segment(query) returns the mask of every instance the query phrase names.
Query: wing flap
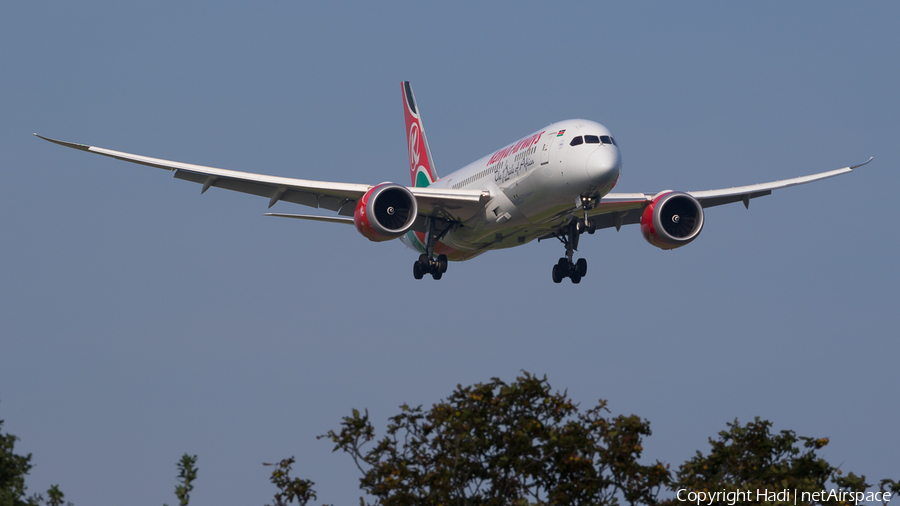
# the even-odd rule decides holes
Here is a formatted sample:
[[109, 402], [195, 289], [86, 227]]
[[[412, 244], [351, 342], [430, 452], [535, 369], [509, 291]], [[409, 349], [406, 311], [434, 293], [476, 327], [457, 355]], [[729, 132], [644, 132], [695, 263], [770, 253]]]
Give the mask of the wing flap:
[[[766, 191], [734, 194], [730, 195], [716, 196], [712, 196], [697, 198], [703, 208], [713, 207], [730, 203], [739, 202], [743, 201], [747, 207], [750, 199], [766, 196], [771, 194], [771, 190]], [[693, 192], [690, 194], [696, 197]]]
[[281, 200], [297, 204], [315, 208], [319, 208], [317, 193], [297, 190], [288, 190], [282, 195]]
[[425, 187], [410, 187], [409, 189], [416, 198], [419, 208], [419, 215], [436, 216], [452, 221], [463, 222], [483, 211], [485, 203], [491, 198], [490, 192], [485, 190], [468, 190]]
[[588, 211], [588, 215], [594, 223], [596, 229], [610, 228], [614, 227], [618, 229], [623, 225], [639, 223], [642, 211], [653, 198], [649, 195], [640, 193], [614, 194], [605, 195], [596, 206]]
[[608, 213], [599, 215], [592, 218], [596, 229], [610, 228], [615, 227], [617, 229], [624, 225], [635, 224], [640, 223], [642, 213], [642, 209], [632, 209], [628, 210]]
[[326, 222], [333, 223], [348, 224], [353, 225], [355, 221], [351, 218], [341, 217], [335, 217], [312, 215], [303, 215], [279, 213], [266, 213], [263, 215], [268, 216], [281, 217]]
[[275, 188], [274, 186], [243, 180], [219, 177], [215, 181], [212, 185], [218, 188], [265, 197], [271, 197]]

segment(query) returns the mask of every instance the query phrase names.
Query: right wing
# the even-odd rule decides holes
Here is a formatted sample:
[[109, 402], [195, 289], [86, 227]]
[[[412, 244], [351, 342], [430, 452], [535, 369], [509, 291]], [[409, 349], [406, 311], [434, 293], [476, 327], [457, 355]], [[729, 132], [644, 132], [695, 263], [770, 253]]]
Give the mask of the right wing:
[[[717, 190], [696, 191], [686, 192], [698, 200], [703, 208], [713, 207], [735, 202], [743, 202], [748, 209], [750, 199], [769, 195], [775, 190], [808, 183], [848, 173], [872, 161], [872, 156], [865, 163], [830, 171], [778, 181]], [[646, 193], [616, 194], [610, 193], [603, 197], [595, 208], [588, 211], [588, 215], [592, 217], [596, 229], [614, 227], [618, 229], [623, 225], [640, 223], [642, 213], [644, 209], [659, 193], [651, 194]]]
[[[322, 221], [346, 223], [353, 215], [357, 202], [375, 185], [315, 181], [235, 171], [143, 156], [49, 138], [34, 134], [44, 140], [67, 147], [102, 155], [125, 161], [172, 171], [175, 178], [202, 184], [201, 193], [205, 193], [211, 186], [269, 198], [269, 208], [280, 200], [337, 212], [339, 217], [349, 217], [343, 219], [298, 215], [292, 217]], [[415, 188], [409, 188], [416, 198], [420, 216], [436, 216], [453, 221], [463, 221], [473, 216], [483, 208], [483, 201], [490, 197], [489, 193], [479, 190]]]

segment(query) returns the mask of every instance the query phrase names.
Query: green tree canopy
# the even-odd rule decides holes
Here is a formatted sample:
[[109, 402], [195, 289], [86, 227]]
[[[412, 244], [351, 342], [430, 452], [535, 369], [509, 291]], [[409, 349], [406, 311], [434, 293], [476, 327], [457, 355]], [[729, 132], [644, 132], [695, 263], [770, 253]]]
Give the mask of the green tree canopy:
[[[25, 483], [25, 478], [32, 467], [31, 461], [32, 455], [19, 455], [15, 453], [15, 443], [18, 439], [15, 435], [0, 433], [0, 506], [36, 506], [43, 505], [56, 506], [71, 505], [71, 503], [64, 503], [64, 494], [59, 489], [58, 485], [52, 485], [47, 491], [48, 498], [46, 502], [42, 495], [36, 494], [26, 498], [27, 487]], [[0, 419], [0, 429], [1, 431], [4, 421]]]
[[[742, 426], [736, 419], [713, 440], [708, 454], [698, 452], [679, 467], [673, 478], [667, 466], [658, 461], [648, 464], [641, 463], [644, 438], [651, 435], [649, 422], [634, 415], [610, 417], [604, 400], [584, 412], [564, 392], [553, 392], [547, 380], [525, 373], [509, 384], [497, 379], [467, 387], [458, 386], [450, 396], [427, 409], [402, 405], [399, 414], [389, 419], [386, 434], [379, 439], [367, 413], [355, 410], [341, 421], [340, 429], [321, 436], [335, 442], [334, 450], [349, 454], [361, 472], [360, 489], [370, 496], [372, 505], [398, 506], [419, 505], [639, 505], [680, 505], [688, 503], [671, 497], [685, 490], [697, 493], [772, 490], [813, 493], [831, 489], [873, 493], [865, 477], [841, 470], [815, 453], [829, 443], [828, 439], [797, 436], [792, 430], [772, 433], [772, 423], [758, 418]], [[57, 485], [50, 486], [46, 501], [42, 495], [26, 496], [25, 477], [32, 467], [30, 455], [17, 455], [14, 450], [16, 436], [0, 433], [0, 506], [63, 506], [64, 496]], [[273, 506], [304, 505], [317, 498], [312, 481], [290, 477], [294, 457], [275, 463], [270, 479], [277, 489]], [[178, 464], [179, 475], [175, 492], [181, 506], [187, 506], [197, 473], [197, 457], [184, 454]], [[704, 497], [701, 504], [794, 504], [793, 500], [760, 500], [756, 493], [733, 502], [724, 496]], [[900, 495], [900, 482], [883, 479], [878, 491]], [[853, 502], [821, 497], [796, 503], [834, 505]]]
[[197, 455], [190, 455], [185, 453], [177, 464], [177, 468], [179, 472], [177, 479], [177, 484], [175, 488], [175, 494], [180, 506], [188, 506], [190, 498], [190, 494], [194, 487], [193, 482], [197, 479], [198, 469], [196, 465], [198, 459]]
[[363, 414], [356, 410], [342, 421], [340, 431], [326, 434], [335, 444], [335, 449], [348, 453], [362, 472], [361, 488], [381, 505], [462, 504], [494, 505], [527, 504], [616, 504], [620, 499], [632, 504], [656, 504], [658, 494], [668, 482], [669, 472], [661, 462], [641, 465], [642, 439], [651, 434], [648, 421], [633, 416], [608, 417], [605, 400], [584, 412], [567, 397], [566, 392], [553, 392], [546, 379], [525, 373], [510, 385], [497, 378], [468, 387], [459, 386], [449, 397], [425, 411], [420, 407], [401, 406], [401, 413], [391, 418], [385, 436], [377, 440], [367, 412]]
[[[712, 440], [709, 454], [699, 452], [680, 466], [674, 478], [662, 462], [642, 463], [643, 439], [651, 435], [649, 422], [636, 416], [609, 416], [605, 400], [583, 411], [562, 392], [553, 392], [547, 380], [525, 373], [509, 384], [497, 379], [467, 387], [458, 386], [450, 396], [427, 409], [402, 405], [399, 414], [390, 419], [385, 436], [378, 438], [367, 412], [354, 411], [341, 422], [340, 430], [324, 435], [335, 443], [334, 450], [349, 454], [361, 472], [360, 488], [374, 500], [370, 504], [397, 506], [416, 505], [541, 505], [686, 504], [672, 497], [680, 490], [707, 492], [750, 490], [755, 493], [741, 504], [778, 504], [778, 500], [759, 500], [756, 490], [790, 490], [802, 493], [834, 490], [874, 492], [864, 477], [844, 472], [821, 458], [816, 452], [829, 443], [827, 438], [798, 437], [793, 431], [771, 432], [772, 422], [757, 419], [743, 426], [736, 420]], [[898, 481], [881, 480], [879, 490], [900, 493]], [[841, 502], [820, 497], [803, 503], [834, 505]], [[730, 504], [724, 500], [706, 498], [703, 504]]]
[[[872, 487], [866, 480], [865, 476], [858, 476], [851, 472], [846, 474], [817, 455], [816, 451], [829, 444], [829, 438], [798, 437], [794, 431], [784, 430], [774, 434], [770, 431], [773, 423], [758, 418], [742, 426], [737, 420], [727, 424], [728, 429], [719, 433], [717, 439], [709, 439], [711, 450], [705, 455], [698, 451], [695, 456], [680, 466], [676, 479], [669, 485], [674, 493], [681, 489], [698, 492], [708, 492], [745, 490], [752, 491], [753, 503], [762, 505], [781, 504], [777, 501], [764, 500], [755, 493], [762, 490], [774, 491], [786, 489], [796, 494], [821, 492], [836, 487], [840, 490], [863, 492]], [[880, 485], [880, 491], [900, 492], [895, 481], [883, 480]], [[827, 500], [804, 502], [805, 504], [839, 505], [845, 501]], [[721, 505], [728, 504], [727, 500], [704, 502], [704, 504]], [[671, 499], [667, 504], [672, 505], [684, 503]]]
[[[11, 434], [0, 434], [0, 506], [21, 506], [26, 504], [25, 499], [26, 486], [25, 477], [31, 469], [31, 453], [25, 456], [17, 455], [14, 451], [17, 437]], [[0, 430], [4, 422], [0, 419]]]

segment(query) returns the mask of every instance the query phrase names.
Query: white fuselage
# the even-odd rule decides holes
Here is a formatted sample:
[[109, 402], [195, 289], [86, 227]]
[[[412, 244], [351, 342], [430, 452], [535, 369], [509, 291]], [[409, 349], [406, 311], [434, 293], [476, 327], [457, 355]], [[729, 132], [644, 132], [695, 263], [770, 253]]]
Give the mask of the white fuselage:
[[[433, 188], [475, 189], [488, 190], [491, 196], [481, 213], [465, 221], [442, 238], [435, 251], [445, 252], [451, 260], [465, 260], [488, 250], [517, 246], [538, 238], [566, 224], [573, 216], [573, 204], [580, 203], [582, 198], [597, 199], [610, 192], [618, 180], [621, 170], [621, 155], [607, 127], [593, 121], [576, 119], [553, 123], [432, 183]], [[421, 234], [410, 233], [402, 237], [403, 243], [424, 252]]]

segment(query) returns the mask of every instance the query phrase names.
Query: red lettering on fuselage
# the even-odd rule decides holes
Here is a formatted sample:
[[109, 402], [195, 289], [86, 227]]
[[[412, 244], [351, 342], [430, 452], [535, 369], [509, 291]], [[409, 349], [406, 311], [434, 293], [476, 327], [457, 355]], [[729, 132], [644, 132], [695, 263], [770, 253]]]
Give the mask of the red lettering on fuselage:
[[526, 149], [537, 143], [545, 131], [541, 131], [541, 132], [520, 140], [514, 144], [504, 149], [499, 150], [493, 154], [487, 163], [488, 166], [510, 155], [518, 152], [523, 149]]

